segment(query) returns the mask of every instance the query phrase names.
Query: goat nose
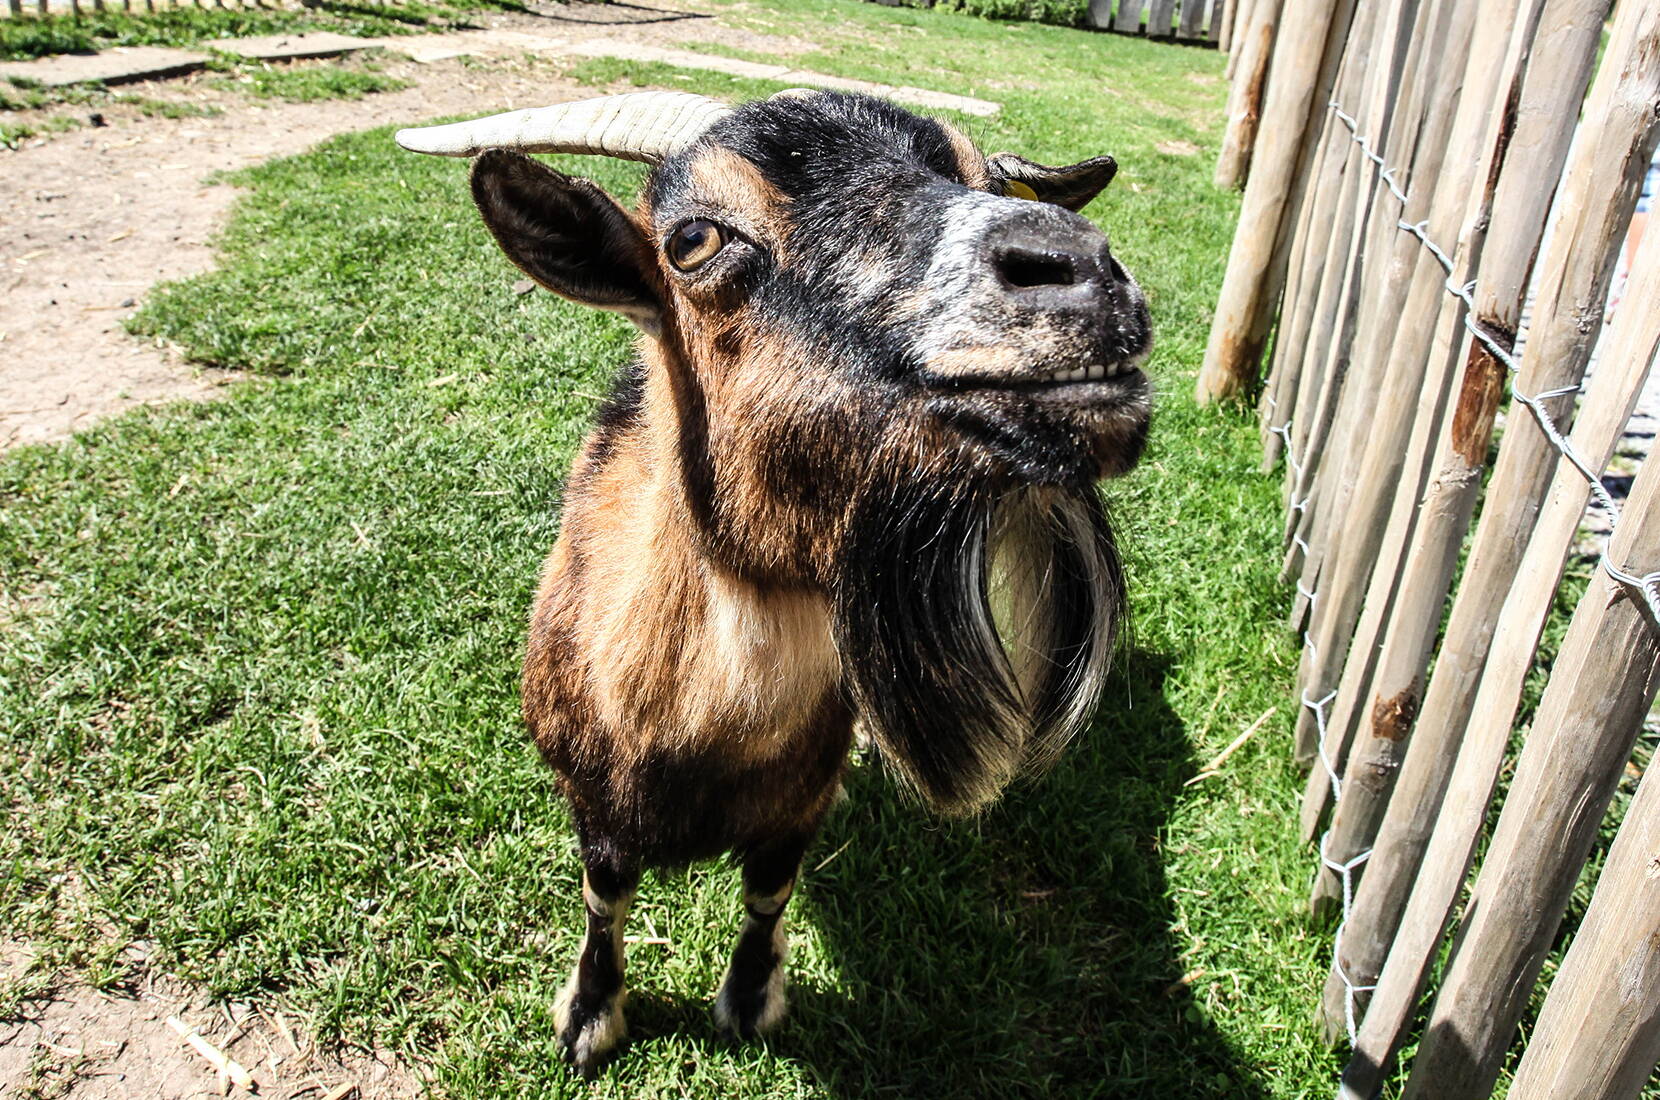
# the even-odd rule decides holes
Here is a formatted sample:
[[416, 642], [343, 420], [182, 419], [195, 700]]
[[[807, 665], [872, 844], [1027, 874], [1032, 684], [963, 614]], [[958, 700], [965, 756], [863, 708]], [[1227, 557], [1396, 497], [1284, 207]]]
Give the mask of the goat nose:
[[992, 234], [987, 254], [993, 272], [1006, 291], [1018, 294], [1066, 294], [1067, 288], [1086, 288], [1095, 293], [1128, 281], [1128, 275], [1111, 255], [1104, 236], [1087, 222], [1077, 226], [1021, 225], [1017, 223]]
[[1070, 286], [1089, 276], [1085, 271], [1081, 271], [1080, 257], [1075, 253], [1020, 245], [1006, 245], [994, 251], [992, 257], [993, 267], [1005, 286], [1011, 289], [1021, 289], [1050, 286]]

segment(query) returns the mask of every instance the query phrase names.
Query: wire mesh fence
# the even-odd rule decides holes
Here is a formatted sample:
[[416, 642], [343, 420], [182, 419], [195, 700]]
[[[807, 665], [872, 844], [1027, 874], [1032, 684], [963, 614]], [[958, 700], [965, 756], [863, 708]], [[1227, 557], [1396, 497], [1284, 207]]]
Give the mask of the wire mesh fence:
[[[1200, 383], [1201, 399], [1249, 392], [1271, 332], [1274, 344], [1259, 404], [1268, 463], [1285, 459], [1286, 577], [1295, 581], [1292, 620], [1303, 633], [1297, 756], [1311, 767], [1301, 826], [1318, 851], [1311, 909], [1336, 915], [1331, 969], [1320, 1005], [1330, 1038], [1351, 1048], [1339, 1095], [1376, 1096], [1404, 1044], [1418, 1040], [1404, 1096], [1488, 1097], [1497, 1083], [1587, 857], [1656, 696], [1660, 654], [1660, 464], [1640, 464], [1623, 511], [1603, 479], [1660, 349], [1660, 233], [1636, 250], [1623, 303], [1603, 332], [1610, 278], [1660, 133], [1660, 14], [1653, 6], [1597, 0], [1250, 0], [1237, 15], [1233, 97], [1218, 181], [1246, 180], [1241, 218]], [[1660, 921], [1635, 866], [1660, 795], [1644, 780], [1516, 1069], [1511, 1096], [1637, 1096], [1660, 1057], [1660, 979], [1636, 978], [1660, 967]], [[1602, 514], [1592, 578], [1574, 613], [1531, 721], [1518, 727], [1524, 686], [1570, 557], [1589, 540], [1580, 528], [1589, 501]], [[1587, 991], [1603, 990], [1628, 1011], [1594, 1007]], [[1504, 773], [1514, 772], [1496, 821], [1493, 801]], [[1414, 1037], [1412, 1019], [1427, 1003], [1429, 1025]]]

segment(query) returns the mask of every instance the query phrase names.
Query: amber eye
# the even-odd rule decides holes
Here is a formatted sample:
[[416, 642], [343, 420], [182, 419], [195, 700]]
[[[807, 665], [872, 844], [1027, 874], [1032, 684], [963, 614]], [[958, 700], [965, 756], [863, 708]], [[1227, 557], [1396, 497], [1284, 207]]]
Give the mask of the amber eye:
[[725, 240], [721, 227], [707, 220], [693, 220], [677, 228], [668, 242], [667, 249], [670, 260], [677, 269], [683, 272], [693, 271], [714, 257], [724, 246]]

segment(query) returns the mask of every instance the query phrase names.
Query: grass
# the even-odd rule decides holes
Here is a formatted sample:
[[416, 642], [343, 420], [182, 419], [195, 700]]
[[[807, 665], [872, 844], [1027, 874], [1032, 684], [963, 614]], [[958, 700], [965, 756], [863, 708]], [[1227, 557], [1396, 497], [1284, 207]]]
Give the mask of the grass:
[[[98, 112], [84, 109], [105, 106], [131, 107], [144, 116], [173, 119], [214, 116], [223, 112], [216, 104], [113, 92], [98, 81], [53, 88], [15, 77], [0, 84], [0, 146], [15, 148], [28, 137], [98, 124]], [[209, 63], [208, 69], [232, 75], [211, 79], [211, 87], [242, 93], [257, 99], [278, 99], [289, 102], [314, 102], [332, 99], [361, 99], [364, 95], [400, 90], [410, 82], [384, 74], [375, 58], [385, 56], [381, 50], [369, 50], [355, 57], [318, 62], [302, 61], [284, 64], [252, 62], [221, 55]], [[60, 108], [77, 108], [74, 113], [22, 114], [27, 111], [50, 111]]]
[[[721, 16], [750, 26], [777, 18], [822, 47], [792, 64], [864, 78], [932, 86], [1003, 102], [996, 119], [963, 121], [985, 145], [1054, 164], [1111, 151], [1122, 173], [1092, 213], [1149, 292], [1160, 341], [1150, 366], [1161, 392], [1151, 450], [1136, 474], [1107, 488], [1128, 552], [1135, 632], [1095, 726], [1057, 770], [971, 823], [939, 824], [902, 800], [867, 760], [814, 852], [793, 912], [794, 1018], [768, 1045], [736, 1046], [716, 1038], [706, 1012], [739, 917], [734, 873], [716, 865], [646, 882], [630, 930], [671, 940], [631, 952], [633, 1047], [590, 1087], [554, 1063], [550, 1007], [577, 946], [577, 865], [566, 815], [516, 720], [516, 659], [538, 563], [557, 532], [561, 478], [608, 377], [630, 354], [624, 322], [510, 288], [516, 278], [469, 208], [462, 163], [400, 155], [384, 130], [342, 137], [235, 177], [249, 190], [224, 238], [221, 269], [154, 294], [139, 330], [258, 377], [219, 402], [140, 411], [0, 464], [0, 814], [0, 930], [42, 949], [37, 972], [64, 965], [109, 986], [130, 980], [117, 955], [129, 938], [152, 942], [158, 964], [226, 996], [274, 998], [307, 1012], [323, 1036], [392, 1047], [429, 1063], [439, 1091], [461, 1096], [916, 1096], [1297, 1097], [1327, 1093], [1337, 1068], [1311, 1024], [1330, 940], [1302, 914], [1313, 858], [1294, 838], [1302, 777], [1290, 763], [1288, 683], [1297, 652], [1279, 617], [1277, 480], [1259, 474], [1255, 422], [1241, 411], [1196, 409], [1190, 399], [1236, 204], [1208, 184], [1224, 93], [1215, 54], [1110, 36], [831, 0], [783, 0]], [[602, 83], [650, 80], [729, 95], [773, 89], [713, 76], [595, 62], [578, 75]], [[1203, 763], [1272, 706], [1271, 721], [1215, 778], [1184, 788]], [[639, 170], [613, 161], [561, 161], [626, 196]], [[1158, 153], [1158, 142], [1198, 145], [1195, 157]]]
[[335, 64], [247, 67], [240, 76], [217, 81], [215, 85], [241, 91], [260, 99], [276, 99], [298, 103], [337, 99], [357, 100], [368, 94], [400, 90], [409, 86], [408, 81], [386, 75], [371, 63], [360, 67], [350, 68]]
[[448, 25], [480, 10], [523, 10], [517, 0], [403, 0], [395, 6], [345, 0], [320, 0], [299, 10], [235, 9], [181, 7], [141, 13], [94, 11], [0, 20], [0, 60], [21, 60], [53, 54], [140, 45], [186, 47], [217, 38], [325, 30], [366, 37], [419, 32], [434, 25]]

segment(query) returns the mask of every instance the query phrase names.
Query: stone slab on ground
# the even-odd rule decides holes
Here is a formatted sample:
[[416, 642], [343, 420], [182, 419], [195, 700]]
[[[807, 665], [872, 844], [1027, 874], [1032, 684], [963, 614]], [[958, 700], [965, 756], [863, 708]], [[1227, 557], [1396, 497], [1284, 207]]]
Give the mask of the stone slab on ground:
[[1001, 105], [990, 101], [907, 86], [895, 86], [834, 76], [785, 66], [759, 63], [690, 51], [619, 40], [597, 38], [560, 47], [559, 52], [578, 55], [670, 64], [679, 67], [719, 72], [746, 78], [771, 80], [811, 87], [862, 93], [922, 107], [953, 110], [977, 116], [998, 114]]
[[462, 56], [507, 56], [519, 53], [561, 53], [568, 44], [566, 39], [528, 34], [511, 30], [492, 30], [385, 37], [359, 40], [363, 45], [378, 47], [403, 55], [420, 64], [429, 64]]
[[235, 55], [246, 59], [263, 61], [308, 59], [340, 56], [368, 48], [374, 44], [364, 38], [354, 37], [322, 31], [293, 34], [221, 39], [203, 43], [206, 48]]
[[48, 87], [58, 87], [87, 82], [100, 82], [111, 85], [180, 75], [200, 69], [209, 59], [208, 55], [184, 50], [146, 46], [114, 47], [95, 53], [61, 54], [24, 62], [0, 63], [0, 79], [18, 78]]
[[753, 79], [769, 80], [810, 87], [862, 93], [924, 108], [953, 110], [982, 117], [997, 114], [1001, 105], [986, 100], [907, 86], [895, 86], [846, 78], [781, 65], [756, 62], [618, 38], [596, 37], [576, 41], [515, 31], [496, 29], [445, 34], [359, 40], [397, 52], [424, 64], [465, 54], [484, 56], [523, 53], [613, 58], [641, 62], [655, 62]]

